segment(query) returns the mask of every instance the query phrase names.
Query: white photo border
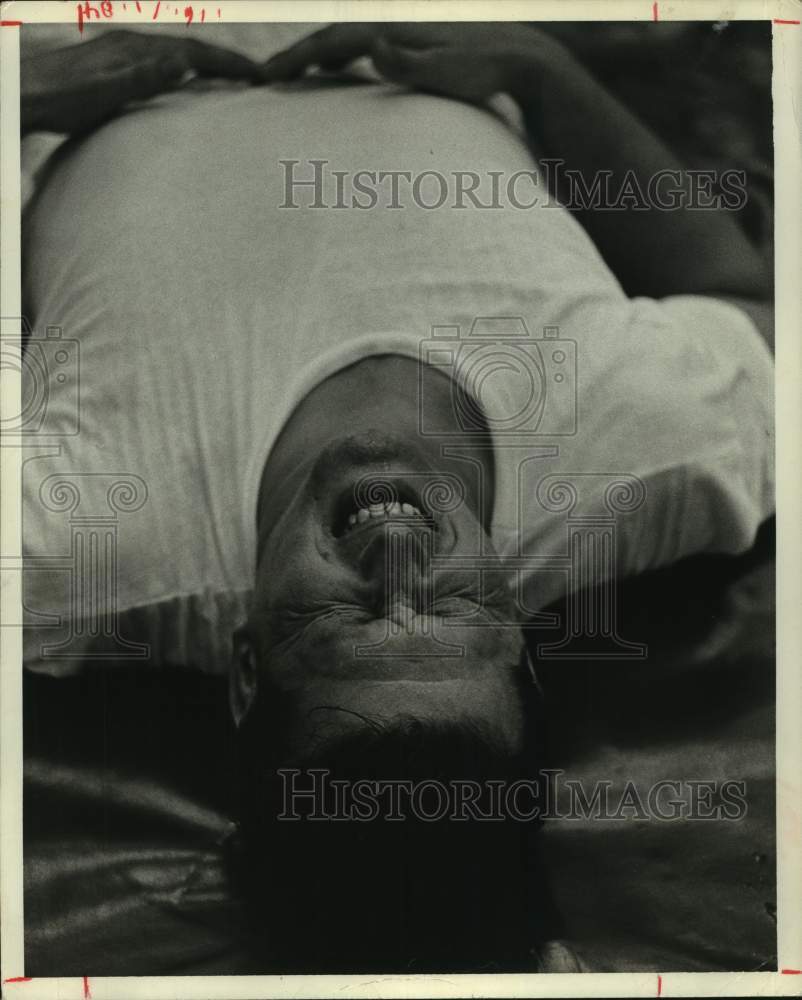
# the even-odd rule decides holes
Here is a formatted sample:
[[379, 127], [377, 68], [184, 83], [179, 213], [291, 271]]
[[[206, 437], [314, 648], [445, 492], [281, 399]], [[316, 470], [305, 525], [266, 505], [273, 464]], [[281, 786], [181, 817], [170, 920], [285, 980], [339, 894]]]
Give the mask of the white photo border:
[[[24, 970], [22, 792], [22, 627], [11, 625], [0, 629], [0, 912], [2, 996], [17, 1000], [132, 1000], [298, 998], [344, 995], [351, 997], [583, 997], [802, 996], [802, 603], [802, 284], [799, 279], [802, 266], [802, 0], [733, 0], [657, 0], [436, 0], [207, 0], [228, 22], [367, 20], [513, 20], [608, 21], [771, 20], [773, 24], [773, 97], [775, 142], [777, 541], [777, 684], [776, 733], [778, 970], [772, 972], [515, 974], [471, 976], [254, 976], [26, 978]], [[20, 317], [20, 236], [19, 27], [26, 23], [76, 23], [77, 2], [69, 0], [11, 0], [0, 5], [0, 196], [3, 204], [0, 232], [0, 317]], [[14, 568], [21, 559], [21, 448], [0, 448], [1, 483], [0, 535], [3, 564]], [[21, 621], [21, 573], [3, 571], [0, 621]], [[3, 370], [0, 388], [4, 408], [20, 410], [19, 372]], [[115, 23], [142, 23], [134, 3], [116, 4]], [[4, 320], [4, 334], [19, 336], [19, 320]]]

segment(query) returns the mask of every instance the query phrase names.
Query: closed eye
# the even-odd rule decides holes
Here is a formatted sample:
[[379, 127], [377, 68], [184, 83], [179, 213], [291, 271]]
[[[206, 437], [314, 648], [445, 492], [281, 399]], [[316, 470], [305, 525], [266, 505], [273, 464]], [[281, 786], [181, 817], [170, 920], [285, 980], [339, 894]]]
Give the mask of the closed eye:
[[468, 598], [450, 598], [436, 602], [432, 609], [432, 613], [442, 616], [445, 624], [462, 624], [485, 623], [489, 622], [495, 625], [499, 624], [499, 616], [484, 604]]
[[435, 601], [431, 608], [432, 612], [444, 615], [459, 615], [472, 614], [480, 611], [482, 607], [480, 603], [474, 599], [466, 596], [452, 596], [447, 598], [442, 598]]
[[326, 602], [319, 602], [303, 608], [281, 608], [275, 613], [271, 630], [277, 645], [288, 644], [298, 639], [310, 627], [334, 620], [338, 623], [349, 621], [366, 621], [371, 617], [361, 606], [341, 603], [333, 604]]

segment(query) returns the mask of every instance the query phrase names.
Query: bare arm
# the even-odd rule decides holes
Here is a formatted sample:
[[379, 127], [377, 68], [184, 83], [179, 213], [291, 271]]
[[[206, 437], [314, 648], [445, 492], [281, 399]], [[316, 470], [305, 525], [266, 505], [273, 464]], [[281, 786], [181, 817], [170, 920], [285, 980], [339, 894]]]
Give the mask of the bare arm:
[[480, 104], [495, 93], [508, 93], [520, 107], [532, 145], [543, 158], [557, 159], [581, 178], [584, 191], [591, 191], [598, 177], [608, 174], [610, 191], [619, 191], [627, 181], [639, 191], [648, 193], [653, 177], [671, 172], [673, 208], [646, 205], [635, 209], [576, 208], [564, 171], [556, 171], [555, 195], [574, 209], [618, 280], [630, 295], [706, 294], [731, 301], [751, 315], [769, 344], [774, 344], [770, 275], [760, 254], [751, 244], [730, 211], [723, 207], [693, 208], [699, 201], [692, 176], [675, 156], [635, 115], [603, 88], [557, 39], [527, 25], [503, 23], [336, 25], [308, 37], [269, 61], [265, 67], [269, 79], [291, 79], [311, 65], [336, 70], [358, 56], [370, 55], [379, 72], [394, 82]]
[[[544, 58], [538, 54], [519, 56], [511, 70], [510, 92], [521, 108], [530, 134], [547, 156], [558, 157], [583, 176], [586, 190], [603, 171], [611, 172], [610, 189], [617, 192], [628, 178], [639, 192], [650, 192], [652, 178], [673, 174], [672, 197], [677, 206], [665, 210], [657, 205], [630, 211], [580, 210], [581, 220], [625, 288], [633, 294], [714, 293], [763, 297], [770, 289], [761, 259], [730, 212], [720, 207], [696, 208], [686, 207], [700, 200], [692, 179], [674, 154], [639, 120], [589, 75], [566, 51]], [[568, 201], [572, 193], [558, 172], [557, 194]]]
[[22, 60], [20, 74], [21, 130], [23, 135], [37, 130], [65, 134], [80, 134], [90, 131], [117, 114], [131, 101], [142, 101], [175, 88], [188, 73], [260, 81], [263, 75], [259, 65], [239, 53], [192, 39], [148, 34], [126, 30], [109, 31], [72, 46], [32, 54]]

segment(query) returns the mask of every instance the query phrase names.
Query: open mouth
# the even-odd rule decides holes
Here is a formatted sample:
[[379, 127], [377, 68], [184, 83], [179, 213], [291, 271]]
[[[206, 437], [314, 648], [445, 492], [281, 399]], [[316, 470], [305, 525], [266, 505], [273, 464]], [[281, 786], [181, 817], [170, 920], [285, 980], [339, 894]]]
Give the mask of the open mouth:
[[363, 506], [356, 501], [353, 488], [344, 491], [337, 502], [332, 525], [332, 534], [339, 538], [348, 536], [366, 527], [388, 522], [401, 522], [417, 526], [421, 525], [435, 529], [435, 522], [430, 513], [424, 509], [419, 498], [410, 490], [400, 486], [393, 489], [393, 497], [384, 501]]

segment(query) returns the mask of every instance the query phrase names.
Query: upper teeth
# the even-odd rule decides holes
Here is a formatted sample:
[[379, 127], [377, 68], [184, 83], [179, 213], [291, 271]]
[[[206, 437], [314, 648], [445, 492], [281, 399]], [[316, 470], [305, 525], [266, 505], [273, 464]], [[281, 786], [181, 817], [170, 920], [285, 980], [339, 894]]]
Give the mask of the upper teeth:
[[415, 516], [422, 517], [421, 511], [416, 507], [407, 503], [392, 502], [372, 505], [366, 508], [359, 508], [355, 513], [351, 513], [348, 518], [348, 525], [352, 526], [363, 523], [372, 518], [382, 518], [390, 516]]

